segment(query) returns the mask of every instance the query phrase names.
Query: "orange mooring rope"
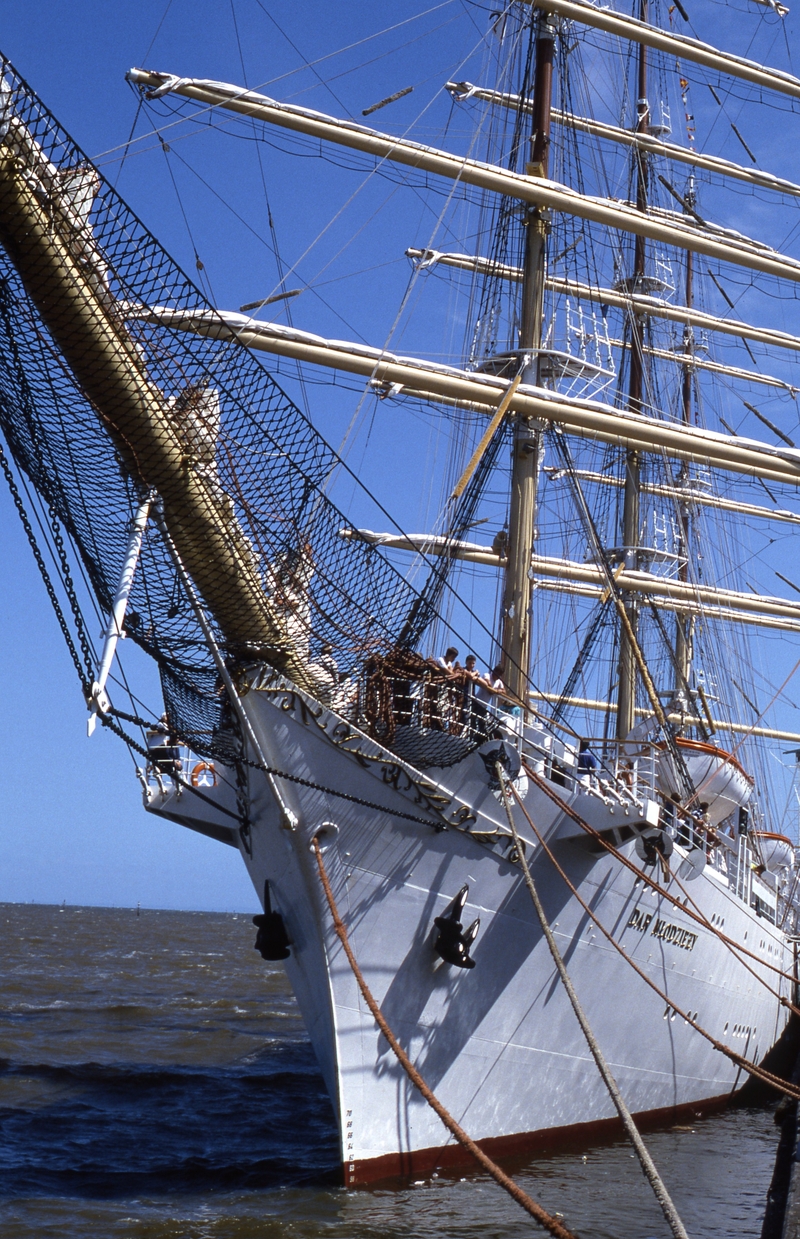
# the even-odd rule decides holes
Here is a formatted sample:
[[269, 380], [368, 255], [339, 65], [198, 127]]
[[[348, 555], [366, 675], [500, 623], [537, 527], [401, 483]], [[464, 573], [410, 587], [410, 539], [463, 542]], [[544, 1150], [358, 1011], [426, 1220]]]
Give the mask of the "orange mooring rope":
[[315, 836], [313, 842], [320, 878], [333, 921], [335, 931], [340, 941], [363, 997], [379, 1028], [408, 1077], [455, 1138], [511, 1197], [519, 1205], [556, 1239], [576, 1239], [575, 1235], [519, 1187], [469, 1136], [431, 1091], [394, 1036], [366, 982], [350, 946], [346, 928], [340, 917], [327, 874], [318, 840]]
[[594, 912], [582, 898], [536, 827], [512, 783], [511, 789], [518, 804], [541, 846], [572, 894], [598, 929], [629, 965], [662, 1000], [689, 1025], [709, 1041], [713, 1047], [749, 1074], [761, 1079], [772, 1087], [795, 1099], [800, 1099], [800, 1089], [740, 1055], [718, 1040], [698, 1023], [692, 1016], [677, 1005], [636, 963], [599, 920]]
[[[523, 762], [523, 767], [532, 781], [594, 840], [652, 889], [683, 913], [714, 934], [727, 946], [738, 962], [748, 967], [740, 956], [745, 955], [753, 959], [766, 969], [794, 984], [797, 979], [779, 967], [760, 957], [740, 943], [736, 942], [710, 923], [703, 913], [695, 910], [697, 906], [693, 899], [690, 907], [657, 883], [590, 825], [538, 775], [527, 763]], [[800, 1017], [800, 1009], [756, 973], [752, 973], [756, 979], [776, 997], [780, 1003], [794, 1014]], [[669, 870], [670, 875], [685, 894], [686, 889], [673, 871]]]

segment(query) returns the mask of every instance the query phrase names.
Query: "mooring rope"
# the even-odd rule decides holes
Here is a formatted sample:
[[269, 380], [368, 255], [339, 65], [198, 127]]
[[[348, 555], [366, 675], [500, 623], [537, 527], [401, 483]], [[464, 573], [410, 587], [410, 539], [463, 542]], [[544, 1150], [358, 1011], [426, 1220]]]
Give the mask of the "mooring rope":
[[582, 898], [535, 825], [512, 783], [512, 791], [518, 804], [541, 846], [570, 891], [587, 915], [613, 947], [650, 988], [665, 1002], [667, 1008], [683, 1018], [686, 1023], [702, 1036], [718, 1051], [739, 1067], [790, 1097], [800, 1100], [800, 1087], [793, 1085], [753, 1062], [719, 1041], [692, 1017], [691, 1013], [685, 1011], [641, 969], [606, 927], [602, 925], [595, 913]]
[[[779, 967], [760, 957], [740, 943], [735, 942], [718, 927], [711, 924], [704, 915], [690, 907], [657, 883], [581, 817], [577, 812], [550, 787], [546, 780], [539, 776], [527, 763], [523, 762], [523, 766], [527, 774], [538, 787], [592, 838], [640, 879], [679, 910], [719, 938], [729, 949], [740, 964], [747, 966], [737, 953], [746, 955], [768, 970], [793, 984], [797, 979]], [[800, 1009], [773, 987], [762, 977], [754, 973], [755, 978], [788, 1009], [800, 1017]], [[670, 874], [681, 888], [685, 890], [671, 869]]]
[[327, 874], [318, 838], [314, 837], [313, 844], [321, 882], [333, 921], [334, 927], [363, 997], [375, 1021], [407, 1076], [454, 1137], [516, 1202], [556, 1239], [576, 1239], [575, 1235], [533, 1199], [512, 1179], [474, 1142], [433, 1093], [398, 1042], [381, 1011], [366, 982], [350, 945], [346, 928], [340, 917]]
[[[767, 986], [770, 992], [780, 998], [783, 1005], [787, 1006], [796, 1014], [800, 1013], [796, 1007], [763, 979], [738, 953], [741, 950], [755, 959], [759, 958], [754, 953], [736, 945], [714, 925], [711, 923], [676, 872], [670, 868], [669, 872], [672, 879], [683, 893], [686, 906], [691, 905], [706, 928], [720, 938], [737, 960], [763, 985]], [[759, 960], [762, 964], [777, 972], [780, 976], [794, 985], [797, 979], [766, 960]]]
[[557, 971], [596, 1065], [633, 1147], [643, 1172], [649, 1183], [673, 1235], [678, 1239], [688, 1239], [688, 1235], [678, 1212], [640, 1134], [580, 1003], [549, 923], [527, 863], [522, 842], [517, 831], [512, 809], [508, 796], [503, 768], [498, 761], [495, 768], [509, 825], [514, 841], [518, 860], [541, 927]]

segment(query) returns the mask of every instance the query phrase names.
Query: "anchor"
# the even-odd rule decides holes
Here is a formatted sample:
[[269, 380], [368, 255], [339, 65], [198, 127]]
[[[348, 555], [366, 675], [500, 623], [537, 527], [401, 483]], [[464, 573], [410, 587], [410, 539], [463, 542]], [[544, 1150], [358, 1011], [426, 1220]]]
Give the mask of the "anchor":
[[475, 967], [475, 961], [469, 956], [469, 950], [478, 933], [480, 922], [479, 917], [464, 931], [460, 918], [469, 892], [469, 886], [464, 885], [444, 913], [434, 919], [434, 925], [438, 931], [434, 947], [438, 955], [446, 962], [458, 967], [468, 969]]
[[290, 954], [290, 942], [282, 916], [279, 912], [272, 910], [269, 888], [269, 882], [265, 880], [264, 899], [264, 914], [255, 915], [252, 919], [258, 930], [254, 948], [259, 951], [263, 959], [270, 961], [276, 961], [288, 958]]

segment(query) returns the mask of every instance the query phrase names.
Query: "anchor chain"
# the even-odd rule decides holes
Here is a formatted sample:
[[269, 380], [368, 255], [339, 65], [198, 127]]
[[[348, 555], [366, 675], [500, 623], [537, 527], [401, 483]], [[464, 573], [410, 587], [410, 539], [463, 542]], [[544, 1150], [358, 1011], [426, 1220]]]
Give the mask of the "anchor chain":
[[[93, 676], [93, 661], [80, 610], [68, 566], [66, 568], [64, 582], [78, 632], [78, 637], [88, 674], [87, 678], [63, 611], [44, 560], [4, 449], [0, 443], [0, 465], [28, 541], [69, 652], [77, 672], [84, 697], [90, 695]], [[63, 572], [66, 561], [66, 553], [55, 515], [49, 504], [47, 509], [51, 519], [51, 525]]]
[[94, 659], [74, 584], [59, 521], [52, 507], [48, 502], [47, 508], [50, 519], [50, 527], [61, 567], [62, 580], [74, 619], [79, 642], [90, 684], [94, 677]]

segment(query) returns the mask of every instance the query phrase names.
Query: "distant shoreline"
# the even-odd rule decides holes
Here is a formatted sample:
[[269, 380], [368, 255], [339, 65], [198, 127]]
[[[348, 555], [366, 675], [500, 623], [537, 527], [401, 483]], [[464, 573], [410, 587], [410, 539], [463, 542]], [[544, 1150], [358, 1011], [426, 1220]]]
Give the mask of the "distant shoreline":
[[118, 905], [92, 904], [84, 904], [64, 902], [60, 903], [38, 901], [0, 900], [0, 909], [31, 907], [69, 911], [106, 911], [129, 912], [134, 915], [148, 913], [184, 915], [217, 916], [240, 918], [248, 918], [258, 912], [257, 908], [245, 910], [230, 910], [161, 908], [143, 904], [139, 905], [122, 904]]

